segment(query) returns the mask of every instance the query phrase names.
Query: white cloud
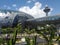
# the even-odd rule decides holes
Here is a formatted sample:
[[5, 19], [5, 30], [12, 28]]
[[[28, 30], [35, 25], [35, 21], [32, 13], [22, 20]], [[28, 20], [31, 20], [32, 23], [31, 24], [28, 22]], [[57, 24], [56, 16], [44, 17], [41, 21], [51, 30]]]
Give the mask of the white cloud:
[[1, 12], [0, 15], [1, 16], [3, 16]]
[[19, 11], [21, 11], [29, 14], [36, 18], [38, 18], [46, 16], [46, 15], [43, 10], [42, 8], [41, 10], [42, 4], [38, 2], [36, 2], [34, 6], [31, 8], [28, 6], [26, 6], [19, 8]]
[[28, 0], [27, 3], [36, 2], [36, 0]]
[[42, 4], [38, 2], [36, 2], [34, 6], [31, 8], [28, 6], [26, 6], [19, 8], [19, 11], [21, 11], [29, 14], [36, 18], [42, 17], [46, 15], [45, 14], [41, 8]]
[[50, 15], [53, 10], [53, 8], [50, 8], [50, 12], [47, 14]]
[[53, 10], [53, 8], [49, 8], [51, 9], [52, 12]]
[[14, 7], [16, 7], [16, 4], [11, 5]]
[[9, 12], [5, 13], [7, 14], [3, 13], [0, 12], [0, 17], [5, 18], [7, 16], [11, 16], [11, 14]]
[[27, 3], [31, 3], [31, 0], [28, 0]]

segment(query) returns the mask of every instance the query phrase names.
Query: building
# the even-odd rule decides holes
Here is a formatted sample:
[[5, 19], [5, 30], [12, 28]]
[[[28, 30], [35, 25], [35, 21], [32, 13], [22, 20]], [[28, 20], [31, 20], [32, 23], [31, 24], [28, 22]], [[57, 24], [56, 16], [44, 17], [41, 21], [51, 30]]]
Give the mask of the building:
[[0, 27], [13, 27], [17, 25], [18, 23], [22, 23], [28, 19], [32, 19], [33, 17], [28, 14], [27, 14], [23, 12], [16, 11], [12, 10], [4, 10], [0, 9], [0, 16], [1, 14], [0, 19]]
[[[27, 27], [31, 28], [29, 29], [33, 28], [37, 28], [39, 26], [43, 26], [47, 24], [54, 24], [58, 30], [59, 28], [60, 30], [60, 15], [48, 16], [40, 18], [35, 19], [30, 15], [23, 12], [11, 10], [4, 10], [0, 9], [0, 14], [2, 15], [4, 16], [0, 16], [0, 27], [9, 27], [7, 26], [12, 27], [13, 27], [17, 25], [19, 23], [23, 24], [22, 25], [22, 26]], [[3, 14], [1, 14], [1, 13], [2, 13]]]

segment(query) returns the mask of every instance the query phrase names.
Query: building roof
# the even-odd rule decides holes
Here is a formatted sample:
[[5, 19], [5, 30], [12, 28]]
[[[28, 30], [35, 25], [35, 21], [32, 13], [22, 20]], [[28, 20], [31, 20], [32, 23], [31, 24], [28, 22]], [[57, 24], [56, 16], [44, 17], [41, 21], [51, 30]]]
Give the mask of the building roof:
[[3, 16], [0, 16], [1, 19], [0, 20], [1, 27], [2, 25], [5, 26], [12, 26], [14, 22], [15, 23], [22, 22], [28, 19], [32, 19], [33, 17], [30, 15], [20, 11], [8, 10], [6, 10], [0, 9], [0, 14], [1, 12]]

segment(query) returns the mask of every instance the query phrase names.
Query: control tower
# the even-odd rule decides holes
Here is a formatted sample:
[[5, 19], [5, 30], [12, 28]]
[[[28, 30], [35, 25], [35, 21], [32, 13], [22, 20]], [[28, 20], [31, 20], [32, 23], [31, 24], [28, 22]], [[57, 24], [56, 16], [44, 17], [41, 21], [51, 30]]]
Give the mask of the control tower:
[[45, 9], [43, 10], [46, 14], [47, 17], [49, 12], [50, 12], [50, 8], [46, 5]]

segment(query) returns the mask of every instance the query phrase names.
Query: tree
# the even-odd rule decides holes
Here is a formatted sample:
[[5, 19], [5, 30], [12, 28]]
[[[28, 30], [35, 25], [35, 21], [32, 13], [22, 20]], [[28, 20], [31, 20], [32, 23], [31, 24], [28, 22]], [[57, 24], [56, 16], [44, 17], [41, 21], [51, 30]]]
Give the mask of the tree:
[[[13, 30], [12, 34], [13, 34], [13, 37], [9, 38], [10, 36], [9, 37], [8, 36], [6, 37], [6, 43], [7, 43], [7, 45], [15, 45], [15, 42], [16, 42], [17, 33], [20, 33], [21, 32], [21, 25], [19, 24], [15, 27], [12, 28], [11, 27], [7, 27], [7, 28], [2, 28], [3, 31], [6, 34], [7, 33], [7, 35], [10, 35], [11, 33], [10, 31]], [[0, 39], [0, 41], [1, 43], [0, 44], [3, 44], [3, 38]], [[9, 34], [10, 33], [10, 34]]]
[[32, 40], [30, 37], [30, 35], [36, 33], [35, 30], [35, 29], [28, 30], [30, 29], [28, 28], [29, 29], [25, 29], [25, 33], [29, 34], [29, 36], [27, 37], [25, 37], [27, 44], [28, 45], [36, 45], [36, 40], [37, 36], [33, 36]]
[[57, 35], [59, 35], [56, 40], [56, 42], [57, 40], [59, 45], [60, 45], [60, 34]]
[[20, 23], [16, 25], [18, 26], [14, 27], [16, 28], [18, 33], [22, 33], [23, 29], [22, 31], [22, 25]]
[[43, 36], [44, 40], [45, 39], [47, 43], [47, 45], [52, 45], [53, 41], [54, 37], [55, 39], [55, 34], [57, 31], [56, 27], [55, 26], [51, 24], [52, 25], [46, 25], [42, 27], [41, 28], [40, 30], [36, 30], [37, 33]]

